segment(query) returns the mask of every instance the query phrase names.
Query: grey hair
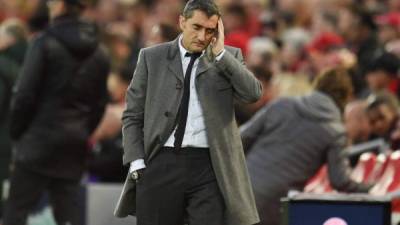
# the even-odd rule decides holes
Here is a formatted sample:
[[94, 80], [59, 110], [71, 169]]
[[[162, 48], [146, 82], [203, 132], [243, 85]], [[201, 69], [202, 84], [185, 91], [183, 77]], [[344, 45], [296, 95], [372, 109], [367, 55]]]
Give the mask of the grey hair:
[[189, 0], [185, 6], [181, 15], [187, 19], [192, 17], [195, 10], [199, 10], [203, 12], [209, 17], [210, 17], [214, 15], [220, 16], [220, 13], [218, 7], [213, 0]]

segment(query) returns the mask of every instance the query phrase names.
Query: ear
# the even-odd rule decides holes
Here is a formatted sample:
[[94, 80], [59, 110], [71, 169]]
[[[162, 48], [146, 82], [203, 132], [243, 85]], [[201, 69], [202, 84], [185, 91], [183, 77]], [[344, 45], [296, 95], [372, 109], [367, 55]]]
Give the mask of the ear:
[[184, 16], [180, 15], [179, 18], [179, 25], [181, 30], [183, 31], [185, 26], [186, 26], [186, 20]]

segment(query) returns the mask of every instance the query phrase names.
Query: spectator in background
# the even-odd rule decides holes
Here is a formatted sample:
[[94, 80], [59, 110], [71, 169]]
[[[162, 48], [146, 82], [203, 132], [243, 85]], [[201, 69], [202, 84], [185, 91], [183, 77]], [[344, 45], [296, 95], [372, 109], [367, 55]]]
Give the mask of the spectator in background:
[[273, 91], [275, 96], [280, 97], [287, 97], [302, 96], [306, 94], [309, 94], [311, 90], [310, 78], [302, 74], [296, 74], [296, 75], [289, 73], [281, 73], [283, 74], [278, 74], [273, 76], [272, 85]]
[[398, 149], [400, 146], [400, 138], [397, 134], [400, 129], [399, 125], [399, 108], [398, 99], [393, 95], [389, 93], [382, 92], [375, 95], [370, 96], [368, 100], [367, 113], [371, 128], [371, 134], [370, 139], [381, 138], [385, 139], [391, 146], [391, 149]]
[[157, 44], [174, 40], [179, 34], [179, 33], [178, 29], [174, 26], [162, 23], [153, 26], [151, 30], [151, 33], [145, 45], [148, 46], [146, 47], [151, 46]]
[[[12, 89], [22, 63], [27, 45], [27, 35], [25, 25], [18, 19], [7, 19], [0, 24], [0, 193], [2, 193], [3, 181], [8, 178], [10, 165], [12, 144], [10, 135], [9, 134], [9, 121], [10, 117], [9, 110], [9, 105], [11, 97]], [[3, 205], [0, 197], [0, 217], [2, 217]]]
[[314, 34], [325, 33], [335, 33], [337, 30], [338, 21], [337, 14], [327, 10], [325, 11], [320, 11], [318, 10], [314, 16], [311, 30]]
[[344, 38], [347, 48], [355, 54], [357, 58], [357, 67], [355, 73], [354, 72], [353, 85], [356, 87], [354, 91], [356, 96], [365, 97], [366, 93], [365, 73], [368, 65], [371, 63], [371, 60], [378, 50], [380, 45], [376, 36], [376, 26], [370, 13], [362, 9], [357, 3], [353, 3], [350, 7], [341, 7], [339, 11], [338, 22], [338, 30], [340, 35]]
[[49, 14], [47, 4], [47, 0], [39, 0], [35, 6], [32, 15], [27, 19], [27, 23], [29, 30], [30, 35], [31, 37], [29, 38], [33, 38], [36, 34], [41, 32], [42, 31], [48, 26], [49, 20]]
[[132, 76], [131, 71], [126, 68], [117, 71], [113, 71], [108, 78], [107, 85], [108, 92], [111, 99], [111, 101], [107, 104], [105, 112], [102, 119], [100, 123], [90, 138], [93, 144], [107, 139], [113, 138], [118, 135], [121, 131], [122, 123], [121, 119], [122, 117], [122, 113], [125, 108], [125, 95]]
[[261, 24], [260, 18], [265, 11], [265, 10], [268, 6], [268, 1], [260, 0], [243, 0], [242, 2], [243, 6], [245, 9], [247, 17], [247, 22], [246, 26], [247, 30], [251, 37], [260, 36], [262, 23]]
[[246, 11], [242, 5], [237, 3], [233, 3], [227, 7], [223, 18], [224, 24], [225, 30], [226, 28], [225, 44], [236, 47], [241, 49], [245, 58], [247, 55], [247, 46], [250, 39], [252, 35], [247, 31], [248, 17]]
[[398, 76], [400, 66], [400, 62], [399, 58], [395, 55], [391, 53], [385, 52], [381, 52], [373, 57], [371, 62], [366, 71], [366, 79], [368, 86], [369, 90], [373, 93], [381, 92], [387, 90], [388, 90], [394, 94], [398, 97], [400, 97], [400, 82]]
[[281, 37], [282, 43], [282, 47], [280, 53], [280, 60], [281, 66], [284, 71], [292, 72], [296, 73], [304, 66], [306, 59], [305, 48], [307, 44], [311, 39], [311, 35], [305, 29], [301, 28], [290, 28], [282, 33]]
[[328, 163], [329, 177], [333, 187], [339, 191], [354, 192], [367, 192], [369, 187], [351, 180], [348, 161], [343, 152], [346, 145], [346, 137], [341, 117], [344, 107], [351, 95], [352, 89], [351, 80], [347, 72], [341, 69], [333, 69], [327, 71], [315, 79], [314, 90], [310, 95], [298, 98], [282, 98], [264, 107], [247, 123], [241, 127], [241, 131], [244, 147], [247, 154], [248, 169], [252, 182], [257, 205], [262, 225], [280, 225], [280, 216], [279, 212], [280, 206], [280, 198], [285, 196], [292, 189], [302, 191], [308, 179], [312, 177], [324, 162]]
[[81, 223], [78, 193], [81, 176], [84, 170], [87, 157], [89, 135], [93, 132], [102, 116], [107, 98], [106, 82], [109, 69], [109, 64], [106, 53], [99, 43], [96, 26], [78, 19], [84, 7], [83, 0], [50, 0], [48, 4], [50, 15], [52, 21], [51, 26], [35, 38], [27, 52], [25, 60], [14, 92], [11, 108], [11, 135], [15, 142], [14, 168], [11, 174], [9, 195], [4, 214], [4, 225], [25, 225], [28, 213], [35, 207], [44, 191], [49, 191], [54, 216], [57, 224], [67, 224], [76, 225]]
[[276, 12], [263, 12], [265, 13], [261, 14], [259, 19], [260, 21], [260, 34], [258, 34], [262, 37], [266, 37], [272, 40], [278, 45], [280, 45], [280, 43], [279, 36], [281, 31], [280, 28], [281, 19], [280, 15]]
[[310, 24], [312, 17], [312, 10], [315, 9], [316, 5], [315, 4], [317, 1], [290, 0], [278, 0], [280, 1], [275, 1], [275, 3], [277, 7], [275, 10], [277, 10], [282, 18], [283, 18], [284, 26], [287, 27], [297, 26], [302, 27], [308, 27]]
[[388, 0], [388, 10], [391, 11], [400, 11], [400, 2], [397, 0]]
[[[6, 78], [11, 87], [17, 77], [19, 70], [20, 65], [22, 64], [27, 46], [27, 28], [21, 20], [17, 19], [7, 19], [0, 24], [0, 74]], [[5, 108], [0, 108], [2, 110]]]
[[400, 37], [399, 39], [392, 41], [385, 46], [385, 50], [387, 50], [389, 52], [395, 54], [400, 60]]
[[384, 45], [393, 41], [400, 39], [400, 12], [390, 12], [385, 14], [377, 16], [375, 20], [378, 25], [378, 34], [379, 42], [383, 44]]
[[102, 120], [92, 136], [91, 141], [93, 145], [89, 162], [89, 173], [94, 176], [98, 181], [107, 182], [123, 182], [127, 173], [127, 168], [123, 167], [122, 160], [123, 151], [122, 140], [122, 114], [125, 107], [125, 94], [132, 77], [131, 71], [127, 69], [122, 69], [119, 71], [115, 71], [108, 77], [108, 91], [112, 101], [107, 106]]
[[279, 68], [277, 60], [278, 52], [278, 47], [271, 39], [264, 37], [255, 37], [250, 40], [248, 44], [248, 52], [247, 65], [250, 67], [262, 67], [266, 70], [270, 70], [272, 72], [278, 72]]
[[340, 66], [343, 62], [337, 53], [340, 50], [344, 48], [344, 41], [342, 37], [334, 33], [321, 33], [316, 36], [313, 39], [306, 47], [309, 65], [309, 69], [304, 72], [313, 78], [319, 74], [327, 68], [331, 68], [336, 66]]
[[127, 65], [130, 60], [130, 58], [132, 51], [131, 47], [133, 40], [129, 37], [119, 32], [113, 28], [113, 30], [108, 30], [106, 31], [104, 39], [107, 46], [108, 47], [111, 60], [111, 64], [112, 68], [122, 68]]
[[349, 143], [349, 145], [358, 144], [369, 140], [371, 129], [369, 121], [366, 110], [367, 106], [367, 102], [361, 100], [358, 100], [348, 103], [345, 108], [344, 115], [345, 126]]
[[240, 125], [246, 122], [261, 108], [275, 97], [275, 95], [272, 83], [272, 72], [264, 67], [260, 66], [254, 66], [248, 68], [252, 71], [255, 76], [260, 82], [262, 86], [262, 94], [260, 98], [257, 102], [250, 104], [245, 104], [238, 102], [235, 105], [235, 116], [238, 124]]

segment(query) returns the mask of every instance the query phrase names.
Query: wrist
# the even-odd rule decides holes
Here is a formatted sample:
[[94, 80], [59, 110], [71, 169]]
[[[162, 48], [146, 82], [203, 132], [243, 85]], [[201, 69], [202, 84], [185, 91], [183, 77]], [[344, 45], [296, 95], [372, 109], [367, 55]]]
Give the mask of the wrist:
[[213, 50], [213, 53], [215, 57], [216, 57], [223, 53], [224, 49], [225, 48], [220, 48], [222, 49], [217, 49]]
[[213, 52], [215, 57], [216, 57], [220, 55], [221, 55], [224, 50], [225, 49], [221, 49], [221, 50]]
[[132, 171], [130, 174], [131, 178], [134, 180], [139, 180], [141, 178], [142, 172], [144, 169], [137, 169], [139, 170]]
[[133, 180], [138, 180], [139, 178], [139, 174], [137, 170], [136, 170], [132, 172], [131, 173], [130, 175]]

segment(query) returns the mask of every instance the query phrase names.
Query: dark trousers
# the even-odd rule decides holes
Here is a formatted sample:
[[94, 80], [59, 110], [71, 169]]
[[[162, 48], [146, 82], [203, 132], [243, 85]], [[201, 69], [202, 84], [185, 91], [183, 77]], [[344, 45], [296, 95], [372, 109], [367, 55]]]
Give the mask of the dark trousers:
[[208, 149], [190, 148], [184, 148], [179, 151], [175, 151], [169, 148], [164, 148], [160, 152], [153, 160], [149, 162], [141, 177], [137, 183], [136, 205], [137, 209], [137, 225], [181, 225], [185, 224], [194, 225], [223, 225], [224, 202], [216, 181], [215, 175], [212, 167]]
[[16, 165], [14, 171], [11, 173], [10, 188], [9, 196], [5, 205], [4, 220], [4, 225], [26, 225], [27, 216], [38, 204], [45, 191], [48, 191], [53, 212], [53, 214], [58, 225], [80, 225], [80, 206], [78, 192], [79, 194], [79, 181], [68, 180], [57, 178], [51, 178], [31, 171], [19, 165]]

